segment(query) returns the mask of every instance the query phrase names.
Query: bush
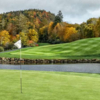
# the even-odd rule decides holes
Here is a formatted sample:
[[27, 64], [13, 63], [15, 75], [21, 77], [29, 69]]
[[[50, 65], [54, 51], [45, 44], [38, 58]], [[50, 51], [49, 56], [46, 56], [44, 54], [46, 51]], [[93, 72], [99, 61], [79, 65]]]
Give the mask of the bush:
[[59, 40], [61, 39], [56, 39], [52, 40], [47, 41], [51, 44], [58, 44], [63, 43]]
[[4, 50], [4, 48], [0, 46], [0, 52], [3, 52]]
[[5, 50], [9, 50], [13, 49], [13, 43], [7, 43], [4, 48]]
[[14, 49], [18, 49], [15, 45], [11, 48]]

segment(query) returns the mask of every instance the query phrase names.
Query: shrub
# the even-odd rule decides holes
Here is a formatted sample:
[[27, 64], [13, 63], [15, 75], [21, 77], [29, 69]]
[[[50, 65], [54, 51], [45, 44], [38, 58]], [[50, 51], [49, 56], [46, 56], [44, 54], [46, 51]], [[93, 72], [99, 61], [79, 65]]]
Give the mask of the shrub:
[[31, 40], [29, 40], [27, 44], [28, 47], [34, 47], [35, 45], [33, 41]]
[[15, 45], [11, 48], [14, 49], [18, 49]]
[[4, 48], [5, 50], [9, 50], [13, 49], [13, 43], [7, 43]]
[[4, 48], [0, 46], [0, 52], [3, 52], [4, 50]]
[[37, 43], [35, 46], [39, 46]]

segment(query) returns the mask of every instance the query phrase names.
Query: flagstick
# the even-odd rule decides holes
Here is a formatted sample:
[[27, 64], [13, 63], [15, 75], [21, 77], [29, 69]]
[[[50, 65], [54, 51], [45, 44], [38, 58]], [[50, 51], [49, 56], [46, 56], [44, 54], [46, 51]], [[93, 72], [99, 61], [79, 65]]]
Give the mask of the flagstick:
[[[22, 69], [21, 69], [21, 48], [20, 48], [20, 88], [21, 88], [21, 93], [22, 93]], [[21, 37], [20, 37], [20, 40], [21, 40]], [[21, 47], [22, 47], [22, 46]]]

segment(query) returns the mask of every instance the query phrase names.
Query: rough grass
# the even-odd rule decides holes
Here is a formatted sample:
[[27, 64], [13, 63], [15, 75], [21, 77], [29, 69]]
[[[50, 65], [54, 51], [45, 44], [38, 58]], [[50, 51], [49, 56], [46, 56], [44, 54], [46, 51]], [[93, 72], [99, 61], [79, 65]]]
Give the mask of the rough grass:
[[[47, 43], [47, 45], [35, 47], [22, 49], [22, 58], [37, 59], [80, 59], [84, 58], [89, 59], [93, 59], [95, 58], [100, 59], [100, 38], [91, 38], [89, 39], [84, 39], [69, 43], [58, 44], [52, 45], [48, 45]], [[0, 53], [0, 57], [14, 57], [19, 58], [20, 53], [18, 49], [17, 51], [8, 52], [4, 53]]]
[[100, 100], [100, 75], [98, 74], [88, 74], [76, 73], [58, 72], [48, 72], [30, 71], [22, 71], [23, 80], [22, 83], [23, 88], [23, 92], [21, 95], [20, 90], [20, 71], [14, 70], [0, 70], [0, 100]]

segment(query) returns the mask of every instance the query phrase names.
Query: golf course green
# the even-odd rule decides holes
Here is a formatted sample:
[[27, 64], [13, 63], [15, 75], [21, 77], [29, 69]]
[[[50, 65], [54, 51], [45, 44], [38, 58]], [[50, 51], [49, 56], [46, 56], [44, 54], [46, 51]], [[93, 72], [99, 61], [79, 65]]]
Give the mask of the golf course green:
[[[34, 47], [24, 48], [21, 50], [22, 52], [21, 51], [22, 58], [35, 59], [93, 59], [97, 58], [95, 59], [100, 59], [100, 38], [89, 38], [87, 39], [83, 39], [68, 43], [56, 44], [50, 44]], [[20, 50], [15, 50], [17, 51], [12, 51], [8, 52], [0, 53], [0, 57], [20, 58], [18, 57], [20, 57]]]
[[48, 72], [30, 71], [22, 71], [22, 78], [23, 76], [22, 83], [22, 95], [20, 92], [20, 71], [14, 70], [0, 70], [0, 100], [99, 100], [100, 98], [100, 74], [85, 74], [79, 73], [55, 72]]

